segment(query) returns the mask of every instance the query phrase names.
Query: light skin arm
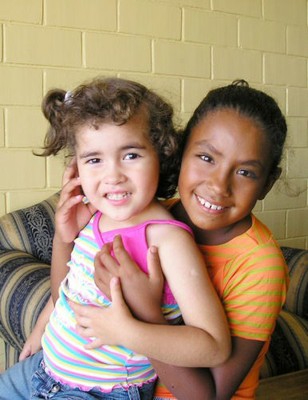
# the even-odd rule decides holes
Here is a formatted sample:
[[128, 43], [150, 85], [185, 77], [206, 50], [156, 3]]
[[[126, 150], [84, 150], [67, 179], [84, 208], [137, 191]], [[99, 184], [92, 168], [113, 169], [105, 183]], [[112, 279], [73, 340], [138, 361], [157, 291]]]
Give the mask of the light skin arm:
[[66, 168], [63, 177], [62, 188], [55, 216], [55, 233], [53, 242], [53, 246], [51, 268], [51, 291], [54, 304], [58, 297], [58, 292], [60, 284], [65, 277], [68, 271], [67, 262], [69, 261], [71, 252], [73, 247], [73, 242], [80, 231], [86, 224], [94, 213], [96, 211], [91, 204], [87, 204], [83, 202], [83, 196], [80, 184], [80, 180], [75, 159], [73, 159]]
[[[217, 365], [224, 361], [229, 353], [229, 345], [228, 328], [223, 310], [207, 274], [202, 258], [191, 237], [186, 231], [178, 229], [168, 233], [168, 242], [170, 246], [160, 247], [160, 259], [175, 259], [175, 253], [178, 257], [175, 270], [171, 271], [163, 267], [164, 273], [177, 300], [186, 324], [185, 326], [169, 326], [161, 324], [148, 324], [133, 318], [125, 312], [121, 317], [112, 304], [107, 310], [101, 310], [99, 319], [94, 322], [94, 331], [88, 335], [98, 337], [104, 344], [121, 344], [141, 354], [175, 365], [192, 367], [211, 366]], [[116, 242], [113, 246], [115, 257], [118, 261], [120, 256]], [[194, 264], [198, 267], [187, 268]], [[186, 249], [182, 253], [180, 249]]]
[[41, 349], [41, 339], [43, 334], [50, 315], [53, 309], [53, 302], [51, 296], [41, 313], [38, 319], [34, 328], [29, 337], [28, 337], [20, 354], [19, 361], [21, 361], [34, 354]]
[[[160, 378], [172, 393], [180, 400], [187, 400], [187, 398], [194, 398], [194, 400], [217, 399], [229, 399], [239, 386], [255, 361], [265, 342], [232, 337], [232, 353], [228, 360], [216, 368], [188, 368], [169, 365], [151, 358], [151, 361]], [[100, 265], [98, 283], [102, 291], [108, 292], [111, 276], [120, 276], [123, 294], [136, 293], [145, 298], [149, 293], [156, 293], [157, 298], [151, 301], [151, 309], [160, 297], [159, 275], [160, 267], [157, 252], [150, 251], [148, 255], [149, 275], [144, 275], [132, 260], [118, 242], [117, 258], [120, 263], [120, 267], [109, 254], [108, 248], [104, 248], [97, 256], [96, 262]], [[82, 326], [91, 326], [94, 320], [99, 323], [97, 308], [79, 306], [76, 310]], [[134, 314], [140, 319], [145, 312], [148, 322], [165, 323], [160, 312], [160, 307], [149, 317], [149, 313], [144, 310], [146, 302], [139, 300], [138, 304], [141, 310], [134, 310]], [[87, 336], [90, 328], [84, 328], [80, 327], [81, 333]], [[125, 297], [129, 305], [134, 304]], [[155, 274], [155, 280], [151, 277]], [[126, 286], [128, 290], [125, 292]]]
[[58, 292], [60, 284], [65, 277], [68, 270], [67, 266], [73, 246], [73, 241], [78, 233], [89, 220], [95, 211], [91, 205], [82, 203], [83, 197], [81, 191], [79, 178], [75, 160], [72, 160], [66, 169], [63, 175], [63, 185], [55, 216], [55, 234], [53, 239], [53, 243], [51, 267], [51, 297], [40, 315], [36, 324], [25, 344], [20, 355], [20, 360], [24, 359], [40, 350], [41, 346], [41, 339], [50, 316], [54, 308], [54, 304], [58, 297]]

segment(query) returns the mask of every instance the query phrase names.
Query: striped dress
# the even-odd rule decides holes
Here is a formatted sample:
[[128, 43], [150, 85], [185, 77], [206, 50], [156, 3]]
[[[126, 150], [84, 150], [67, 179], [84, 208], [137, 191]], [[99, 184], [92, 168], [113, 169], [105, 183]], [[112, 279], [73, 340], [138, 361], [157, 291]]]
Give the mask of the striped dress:
[[[95, 254], [100, 250], [104, 243], [111, 242], [115, 235], [121, 234], [124, 246], [143, 271], [147, 272], [146, 258], [148, 247], [146, 237], [146, 229], [149, 224], [170, 224], [178, 226], [186, 230], [191, 231], [185, 224], [174, 220], [151, 220], [133, 227], [101, 233], [98, 227], [101, 214], [99, 212], [94, 215], [89, 223], [80, 233], [76, 240], [69, 264], [70, 269], [67, 276], [60, 286], [59, 297], [42, 340], [45, 368], [46, 372], [59, 382], [86, 391], [95, 387], [107, 393], [118, 387], [126, 388], [131, 385], [141, 385], [156, 379], [155, 371], [147, 358], [132, 351], [122, 346], [109, 346], [105, 345], [96, 349], [88, 350], [83, 347], [88, 341], [77, 334], [74, 314], [69, 305], [68, 299], [80, 304], [95, 305], [101, 307], [108, 307], [110, 303], [109, 299], [101, 293], [95, 284], [93, 279]], [[167, 283], [165, 283], [162, 306], [163, 313], [169, 321], [179, 319], [180, 311]]]

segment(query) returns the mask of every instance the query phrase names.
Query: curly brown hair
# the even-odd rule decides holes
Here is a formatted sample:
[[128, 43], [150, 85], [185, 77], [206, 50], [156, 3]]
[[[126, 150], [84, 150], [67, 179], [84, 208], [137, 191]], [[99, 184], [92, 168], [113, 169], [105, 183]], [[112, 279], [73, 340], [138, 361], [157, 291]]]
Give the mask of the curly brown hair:
[[70, 155], [75, 155], [76, 133], [80, 127], [90, 123], [97, 130], [102, 123], [108, 122], [117, 125], [122, 125], [128, 122], [137, 112], [145, 112], [148, 120], [149, 128], [149, 137], [159, 157], [160, 163], [160, 177], [156, 196], [160, 198], [169, 198], [173, 196], [176, 190], [179, 170], [179, 136], [173, 124], [173, 107], [154, 92], [137, 82], [113, 77], [114, 78], [97, 78], [81, 85], [71, 92], [66, 92], [61, 89], [50, 90], [43, 99], [42, 108], [43, 113], [50, 125], [45, 138], [42, 156], [56, 155], [60, 151], [66, 149]]

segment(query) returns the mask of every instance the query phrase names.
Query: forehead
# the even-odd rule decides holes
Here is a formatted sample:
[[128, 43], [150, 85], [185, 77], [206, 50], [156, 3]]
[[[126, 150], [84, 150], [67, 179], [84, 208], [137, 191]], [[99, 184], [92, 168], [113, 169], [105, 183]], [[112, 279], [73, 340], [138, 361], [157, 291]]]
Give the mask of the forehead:
[[188, 142], [207, 140], [211, 138], [221, 141], [233, 139], [236, 142], [242, 142], [248, 140], [252, 141], [252, 145], [269, 143], [267, 143], [267, 138], [263, 128], [259, 122], [233, 109], [224, 109], [210, 112], [197, 123], [192, 129], [188, 138]]
[[138, 113], [133, 116], [126, 122], [122, 124], [118, 124], [110, 119], [100, 120], [90, 120], [83, 124], [79, 126], [76, 130], [76, 136], [77, 142], [83, 139], [85, 134], [89, 134], [90, 133], [95, 134], [95, 132], [102, 134], [100, 135], [110, 136], [114, 135], [114, 139], [119, 140], [121, 136], [121, 138], [125, 138], [130, 139], [134, 137], [137, 139], [149, 140], [150, 131], [147, 117]]
[[213, 155], [215, 154], [235, 160], [238, 162], [245, 162], [248, 160], [255, 160], [262, 163], [264, 166], [270, 164], [270, 156], [271, 146], [262, 128], [259, 123], [248, 117], [237, 112], [236, 110], [225, 109], [220, 111], [211, 112], [205, 117], [192, 129], [186, 145], [184, 155], [190, 152], [209, 152]]

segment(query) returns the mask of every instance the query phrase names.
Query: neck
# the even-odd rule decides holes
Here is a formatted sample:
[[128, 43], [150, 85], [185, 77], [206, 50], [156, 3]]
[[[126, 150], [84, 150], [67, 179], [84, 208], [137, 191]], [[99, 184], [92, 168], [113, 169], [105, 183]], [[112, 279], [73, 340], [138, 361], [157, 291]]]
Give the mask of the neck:
[[252, 222], [251, 215], [246, 216], [245, 218], [237, 222], [232, 225], [215, 230], [210, 230], [202, 229], [195, 225], [191, 220], [185, 210], [181, 202], [179, 202], [173, 207], [171, 211], [175, 218], [180, 220], [190, 226], [193, 231], [195, 238], [196, 243], [200, 245], [220, 245], [228, 242], [247, 231], [251, 226]]
[[148, 220], [159, 219], [166, 219], [171, 216], [155, 198], [149, 205], [138, 214], [134, 215], [127, 219], [119, 219], [111, 218], [107, 215], [103, 213], [102, 214], [100, 219], [99, 228], [101, 232], [105, 232], [113, 230], [126, 228], [138, 225]]

